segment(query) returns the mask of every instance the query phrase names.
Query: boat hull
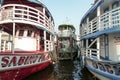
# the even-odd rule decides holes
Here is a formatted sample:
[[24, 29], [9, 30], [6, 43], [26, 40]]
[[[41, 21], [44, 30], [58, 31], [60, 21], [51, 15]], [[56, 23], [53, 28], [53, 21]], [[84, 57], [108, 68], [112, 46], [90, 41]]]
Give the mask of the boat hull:
[[116, 63], [116, 65], [114, 64], [108, 63], [110, 62], [101, 61], [95, 60], [97, 59], [90, 58], [86, 57], [88, 58], [85, 57], [85, 66], [93, 75], [101, 80], [120, 80], [120, 75], [119, 77], [120, 74], [119, 67]]
[[23, 55], [19, 54], [21, 55], [17, 54], [11, 55], [9, 53], [9, 57], [7, 58], [8, 55], [4, 55], [4, 58], [2, 54], [0, 57], [1, 57], [1, 61], [0, 65], [1, 63], [0, 76], [0, 80], [20, 80], [28, 76], [29, 75], [42, 70], [44, 69], [51, 64], [52, 64], [51, 59], [46, 57], [49, 55], [45, 54], [47, 55], [39, 54], [34, 54], [36, 55], [31, 54]]
[[93, 75], [101, 80], [110, 80], [110, 79], [100, 75], [91, 70], [89, 70]]
[[0, 74], [0, 79], [3, 80], [20, 80], [26, 77], [31, 74], [44, 69], [51, 63], [49, 62], [44, 62], [46, 63], [42, 63], [42, 64], [31, 67], [20, 69], [8, 71], [2, 72]]

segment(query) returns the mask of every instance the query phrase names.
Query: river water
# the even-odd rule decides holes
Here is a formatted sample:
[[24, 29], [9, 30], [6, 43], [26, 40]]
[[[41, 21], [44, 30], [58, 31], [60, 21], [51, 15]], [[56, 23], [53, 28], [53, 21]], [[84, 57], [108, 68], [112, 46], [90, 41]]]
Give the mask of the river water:
[[86, 68], [82, 69], [81, 69], [79, 60], [75, 59], [77, 60], [68, 60], [60, 61], [57, 63], [53, 65], [51, 65], [44, 70], [31, 75], [24, 79], [25, 80], [99, 80], [93, 76]]

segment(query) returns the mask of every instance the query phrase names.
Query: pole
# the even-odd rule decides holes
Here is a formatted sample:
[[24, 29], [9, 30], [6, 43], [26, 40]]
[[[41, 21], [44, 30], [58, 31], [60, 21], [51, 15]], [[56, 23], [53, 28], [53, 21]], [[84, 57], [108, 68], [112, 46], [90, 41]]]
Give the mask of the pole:
[[12, 54], [14, 54], [14, 47], [15, 39], [14, 41], [15, 35], [15, 22], [13, 22], [13, 32], [12, 43]]

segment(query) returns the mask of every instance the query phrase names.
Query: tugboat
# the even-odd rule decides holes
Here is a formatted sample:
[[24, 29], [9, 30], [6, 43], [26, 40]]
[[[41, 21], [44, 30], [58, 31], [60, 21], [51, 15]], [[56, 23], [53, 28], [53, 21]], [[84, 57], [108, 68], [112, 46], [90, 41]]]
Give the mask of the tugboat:
[[35, 0], [0, 0], [0, 80], [20, 80], [31, 74], [44, 69], [51, 64], [52, 58], [51, 60], [50, 54], [53, 50], [54, 44], [53, 40], [54, 38], [54, 22], [53, 18], [51, 14], [47, 8], [41, 1]]
[[76, 54], [77, 48], [76, 44], [76, 40], [75, 29], [73, 25], [67, 24], [61, 24], [60, 26], [59, 24], [58, 31], [59, 29], [57, 40], [57, 54], [58, 60], [62, 60], [73, 59], [73, 58]]
[[95, 0], [95, 2], [94, 4], [87, 12], [83, 17], [80, 23], [80, 30], [81, 48], [81, 52], [84, 57], [84, 66], [87, 67], [88, 70], [101, 80], [120, 80], [120, 0]]

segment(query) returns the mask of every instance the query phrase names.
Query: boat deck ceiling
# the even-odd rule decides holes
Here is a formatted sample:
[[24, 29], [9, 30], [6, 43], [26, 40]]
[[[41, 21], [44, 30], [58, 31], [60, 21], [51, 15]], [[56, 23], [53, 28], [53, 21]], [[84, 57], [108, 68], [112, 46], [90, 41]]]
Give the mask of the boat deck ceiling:
[[[13, 23], [7, 23], [9, 24], [4, 24], [0, 26], [0, 30], [2, 30], [8, 33], [12, 34], [13, 30]], [[24, 29], [29, 28], [33, 30], [37, 30], [37, 27], [33, 26], [34, 25], [29, 25], [17, 23], [14, 24], [16, 24], [15, 29]], [[22, 26], [22, 27], [21, 28], [21, 26]]]

